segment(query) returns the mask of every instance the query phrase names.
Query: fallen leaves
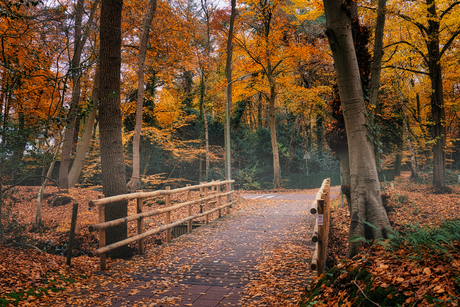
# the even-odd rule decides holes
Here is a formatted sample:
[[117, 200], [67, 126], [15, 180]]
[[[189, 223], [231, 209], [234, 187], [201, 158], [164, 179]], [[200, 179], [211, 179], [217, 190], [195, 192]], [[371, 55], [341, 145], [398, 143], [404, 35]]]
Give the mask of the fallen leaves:
[[[371, 246], [364, 246], [361, 253], [351, 260], [342, 263], [347, 247], [349, 216], [347, 208], [336, 208], [332, 213], [332, 221], [330, 237], [328, 267], [333, 268], [330, 272], [314, 282], [306, 293], [305, 301], [323, 301], [317, 306], [345, 306], [351, 303], [354, 307], [365, 303], [371, 305], [370, 300], [378, 302], [379, 306], [414, 306], [430, 306], [434, 305], [445, 306], [459, 306], [460, 274], [460, 255], [458, 251], [460, 244], [457, 240], [451, 245], [443, 243], [442, 247], [449, 253], [433, 251], [433, 247], [439, 246], [434, 243], [430, 246], [420, 246], [414, 249], [406, 243], [390, 250], [378, 244]], [[435, 194], [430, 186], [414, 184], [408, 180], [399, 179], [394, 189], [386, 188], [389, 195], [389, 206], [392, 210], [389, 215], [390, 221], [395, 229], [407, 236], [413, 230], [403, 227], [404, 224], [417, 224], [431, 230], [448, 220], [460, 218], [460, 187], [452, 187], [453, 194]], [[356, 286], [352, 285], [355, 278], [364, 292], [359, 295], [355, 293]]]

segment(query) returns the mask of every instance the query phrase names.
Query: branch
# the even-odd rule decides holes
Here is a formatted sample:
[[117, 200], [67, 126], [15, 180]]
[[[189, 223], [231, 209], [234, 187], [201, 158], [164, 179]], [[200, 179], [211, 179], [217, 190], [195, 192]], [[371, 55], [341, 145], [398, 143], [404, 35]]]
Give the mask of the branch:
[[410, 43], [411, 42], [405, 41], [401, 41], [397, 42], [390, 44], [386, 46], [385, 47], [385, 48], [390, 47], [394, 45], [404, 44], [408, 45], [413, 48], [413, 50], [419, 54], [420, 54], [423, 59], [425, 63], [428, 63], [428, 61], [424, 53], [421, 51], [415, 46]]
[[460, 4], [460, 1], [457, 1], [453, 3], [441, 13], [440, 18], [441, 19], [455, 7], [455, 6]]
[[377, 306], [381, 307], [382, 306], [377, 303], [369, 299], [361, 288], [356, 282], [357, 276], [356, 276], [353, 282], [358, 288], [365, 298], [370, 302], [376, 306]]
[[442, 56], [451, 45], [455, 39], [460, 33], [460, 26], [452, 35], [449, 40], [445, 43], [440, 53], [440, 59]]
[[411, 72], [419, 74], [430, 75], [427, 72], [415, 70], [407, 68], [400, 67], [392, 65], [388, 66], [381, 67], [383, 68], [381, 69], [389, 68], [398, 69]]
[[408, 22], [409, 22], [413, 24], [420, 29], [420, 31], [426, 35], [428, 35], [428, 30], [425, 26], [414, 19], [408, 16], [404, 15], [399, 12], [395, 14]]
[[[389, 56], [387, 60], [382, 61], [382, 63], [386, 63], [390, 61], [397, 52], [398, 50], [398, 46], [396, 46], [396, 47], [393, 51], [391, 55]], [[386, 47], [383, 47], [384, 50]]]

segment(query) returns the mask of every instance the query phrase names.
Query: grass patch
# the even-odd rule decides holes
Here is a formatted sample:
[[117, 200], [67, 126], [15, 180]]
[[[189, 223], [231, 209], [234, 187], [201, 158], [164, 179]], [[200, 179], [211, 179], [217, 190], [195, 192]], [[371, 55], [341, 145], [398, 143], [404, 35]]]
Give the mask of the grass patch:
[[[71, 277], [66, 277], [60, 273], [52, 272], [48, 272], [47, 275], [48, 279], [45, 281], [46, 287], [39, 287], [23, 291], [7, 293], [0, 297], [0, 307], [6, 307], [12, 305], [16, 306], [22, 302], [26, 301], [28, 302], [32, 302], [44, 295], [46, 295], [52, 292], [59, 292], [64, 290], [69, 285], [74, 283], [75, 279]], [[88, 277], [81, 275], [80, 278], [86, 279]]]

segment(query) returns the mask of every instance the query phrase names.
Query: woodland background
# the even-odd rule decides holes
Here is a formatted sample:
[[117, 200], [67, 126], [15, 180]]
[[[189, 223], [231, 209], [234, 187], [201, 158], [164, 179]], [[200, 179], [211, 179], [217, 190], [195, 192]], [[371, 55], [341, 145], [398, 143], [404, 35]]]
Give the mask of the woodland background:
[[[39, 1], [1, 2], [1, 105], [0, 140], [2, 185], [14, 184], [31, 175], [47, 175], [59, 181], [61, 172], [74, 173], [69, 185], [97, 186], [101, 184], [96, 105], [94, 97], [98, 51], [98, 1]], [[272, 73], [276, 83], [276, 132], [283, 188], [308, 187], [306, 175], [323, 173], [319, 177], [329, 176], [338, 185], [340, 167], [326, 141], [335, 137], [331, 105], [334, 98], [334, 69], [324, 28], [324, 18], [320, 2], [295, 0], [291, 2], [275, 1], [266, 7], [263, 2], [250, 1], [238, 3], [238, 13], [235, 21], [233, 55], [234, 79], [252, 72], [251, 79], [233, 83], [233, 100], [231, 115], [232, 176], [239, 189], [273, 188], [273, 151], [270, 145], [269, 114], [269, 84], [262, 60], [268, 55], [276, 65]], [[219, 2], [178, 1], [158, 1], [148, 41], [145, 74], [145, 90], [140, 157], [141, 188], [159, 188], [165, 185], [192, 183], [225, 178], [224, 163], [225, 61], [229, 14], [228, 4]], [[369, 115], [377, 119], [369, 129], [376, 148], [378, 168], [394, 170], [397, 176], [401, 169], [410, 169], [410, 158], [416, 159], [417, 172], [431, 172], [432, 122], [430, 110], [431, 87], [426, 62], [427, 52], [420, 26], [427, 22], [424, 1], [408, 6], [397, 1], [388, 1], [379, 105], [369, 105]], [[441, 9], [453, 6], [441, 19], [440, 39], [453, 40], [441, 59], [445, 106], [446, 145], [446, 168], [449, 173], [460, 169], [459, 112], [459, 55], [456, 29], [460, 10], [454, 2], [436, 1]], [[139, 42], [146, 2], [125, 0], [123, 12], [122, 81], [123, 142], [127, 176], [132, 172], [132, 150], [138, 82], [137, 78]], [[359, 5], [360, 22], [368, 29], [367, 41], [368, 53], [372, 52], [372, 37], [377, 3], [369, 1]], [[73, 133], [68, 159], [62, 142], [71, 129]], [[89, 148], [76, 159], [77, 150], [83, 141], [90, 141]], [[72, 170], [72, 160], [85, 158], [80, 170]], [[28, 178], [22, 185], [40, 185], [44, 179]], [[450, 181], [457, 181], [456, 174], [450, 174]], [[90, 140], [85, 140], [84, 131], [90, 134]]]
[[[55, 249], [58, 254], [65, 248], [67, 225], [57, 220], [70, 213], [69, 206], [54, 207], [44, 206], [45, 220], [41, 216], [41, 202], [57, 192], [55, 187], [44, 188], [51, 181], [81, 204], [100, 194], [102, 181], [101, 172], [98, 102], [98, 80], [100, 1], [44, 1], [0, 1], [0, 242], [8, 232], [8, 244], [40, 242], [39, 250]], [[321, 1], [250, 0], [238, 2], [232, 35], [233, 43], [232, 101], [230, 118], [232, 173], [236, 189], [316, 188], [325, 177], [331, 177], [333, 186], [340, 183], [340, 165], [337, 158], [337, 144], [343, 143], [340, 121], [341, 112], [332, 56], [325, 32], [325, 18]], [[225, 178], [224, 142], [226, 89], [229, 85], [226, 60], [231, 16], [230, 4], [205, 0], [144, 1], [124, 0], [123, 4], [121, 66], [121, 100], [123, 149], [126, 178], [134, 172], [134, 147], [140, 145], [140, 189], [156, 189]], [[358, 3], [359, 26], [354, 37], [368, 117], [368, 137], [373, 143], [381, 181], [390, 180], [405, 170], [410, 171], [409, 185], [392, 196], [393, 207], [405, 209], [403, 216], [392, 215], [399, 223], [432, 222], [432, 215], [437, 214], [442, 220], [451, 218], [458, 206], [457, 195], [437, 195], [450, 190], [444, 187], [458, 182], [460, 165], [460, 83], [459, 66], [460, 2], [450, 0], [402, 1], [388, 0], [382, 50], [376, 50], [374, 42], [378, 1], [362, 1]], [[22, 277], [35, 262], [19, 265], [14, 262], [5, 267], [4, 279], [12, 293], [21, 293], [20, 299], [28, 298], [27, 288], [44, 279], [37, 270], [23, 286]], [[145, 76], [139, 77], [139, 61], [144, 21], [151, 3], [155, 3], [145, 59]], [[374, 54], [383, 54], [378, 101], [371, 101], [369, 83]], [[138, 145], [134, 136], [137, 100], [144, 93], [141, 137]], [[435, 178], [435, 190], [424, 186], [423, 195], [411, 200], [417, 177], [425, 184]], [[38, 254], [46, 264], [46, 270], [55, 271], [59, 266], [51, 255]], [[78, 239], [89, 244], [84, 251], [96, 245], [94, 237], [85, 232]], [[424, 294], [408, 292], [406, 302], [410, 304]], [[452, 299], [450, 291], [436, 289], [442, 300]], [[432, 254], [429, 250], [420, 260], [428, 267]], [[30, 254], [28, 251], [8, 247], [14, 260], [14, 253]], [[78, 258], [82, 267], [93, 267], [84, 256]], [[281, 170], [281, 186], [276, 185], [276, 167]], [[27, 236], [45, 236], [44, 240], [24, 238], [27, 229]], [[432, 202], [419, 207], [429, 193]], [[442, 171], [430, 178], [434, 165]], [[83, 188], [77, 198], [72, 187]], [[36, 210], [30, 203], [38, 195]], [[388, 278], [396, 278], [400, 272], [394, 271]], [[438, 280], [426, 279], [426, 283], [434, 285]], [[64, 282], [67, 274], [55, 278]], [[140, 85], [139, 80], [145, 82], [145, 93]], [[346, 293], [342, 288], [330, 293]], [[434, 276], [421, 271], [413, 274]], [[94, 221], [83, 218], [88, 224]]]

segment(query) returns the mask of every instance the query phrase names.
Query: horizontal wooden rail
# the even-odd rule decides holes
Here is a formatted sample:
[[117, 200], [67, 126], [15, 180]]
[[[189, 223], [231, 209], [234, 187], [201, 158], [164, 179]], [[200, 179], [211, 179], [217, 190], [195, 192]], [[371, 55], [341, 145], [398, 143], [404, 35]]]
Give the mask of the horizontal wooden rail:
[[[192, 205], [198, 203], [208, 200], [214, 199], [217, 197], [214, 193], [213, 195], [195, 200], [182, 203], [169, 207], [154, 210], [136, 214], [132, 215], [126, 217], [97, 224], [89, 226], [89, 231], [93, 231], [101, 229], [106, 229], [106, 228], [118, 225], [143, 218], [168, 212], [179, 209], [188, 205]], [[235, 192], [230, 190], [229, 192], [222, 193], [218, 196], [226, 196]]]
[[[149, 192], [138, 192], [127, 194], [123, 194], [89, 201], [90, 208], [98, 205], [107, 204], [120, 201], [129, 200], [140, 198], [148, 198], [158, 196], [162, 196], [169, 195], [195, 190], [198, 188], [204, 188], [211, 187], [216, 185], [216, 183], [206, 183], [198, 185], [185, 187], [172, 190], [161, 190]], [[229, 183], [234, 183], [234, 179], [229, 181], [219, 181], [219, 184], [222, 185]]]
[[[188, 222], [187, 232], [192, 232], [192, 220], [204, 216], [207, 225], [209, 219], [209, 215], [214, 212], [219, 211], [219, 217], [221, 217], [221, 210], [227, 207], [227, 214], [229, 214], [231, 205], [235, 203], [231, 201], [231, 184], [235, 180], [215, 181], [208, 183], [203, 183], [193, 186], [187, 185], [187, 187], [170, 190], [168, 186], [165, 190], [146, 192], [139, 191], [135, 193], [119, 195], [90, 201], [90, 206], [97, 206], [99, 210], [99, 223], [88, 227], [90, 231], [99, 230], [99, 248], [89, 253], [92, 256], [100, 255], [100, 269], [105, 271], [106, 265], [106, 253], [120, 247], [137, 241], [139, 246], [139, 252], [141, 255], [144, 251], [144, 238], [158, 233], [164, 231], [166, 232], [166, 242], [171, 242], [171, 233], [170, 229], [182, 224]], [[137, 199], [137, 214], [130, 215], [119, 219], [109, 221], [105, 221], [105, 205], [116, 202], [132, 200]], [[106, 245], [105, 238], [106, 229], [110, 227], [130, 222], [137, 221], [137, 235], [132, 236], [121, 241]], [[165, 213], [165, 225], [161, 226], [145, 231], [143, 223], [145, 217], [157, 215]], [[143, 203], [145, 199], [158, 196], [164, 196], [165, 207], [145, 212], [143, 212]], [[171, 212], [182, 208], [187, 206], [187, 216], [178, 221], [171, 222]], [[171, 206], [171, 194], [186, 193], [187, 197], [187, 201]], [[200, 204], [200, 213], [192, 215], [192, 205]], [[192, 199], [191, 192], [195, 190], [199, 191], [199, 199]], [[226, 192], [221, 192], [221, 185], [226, 185]], [[227, 201], [221, 202], [221, 197], [226, 197]]]
[[197, 214], [172, 223], [167, 225], [163, 225], [159, 227], [150, 230], [143, 233], [112, 244], [106, 246], [90, 252], [89, 255], [92, 256], [96, 256], [101, 254], [106, 253], [117, 248], [134, 242], [157, 233], [171, 229], [188, 221], [201, 217], [219, 210], [223, 209], [228, 206], [235, 203], [234, 200], [233, 202], [224, 204], [219, 207], [214, 208], [202, 213]]

